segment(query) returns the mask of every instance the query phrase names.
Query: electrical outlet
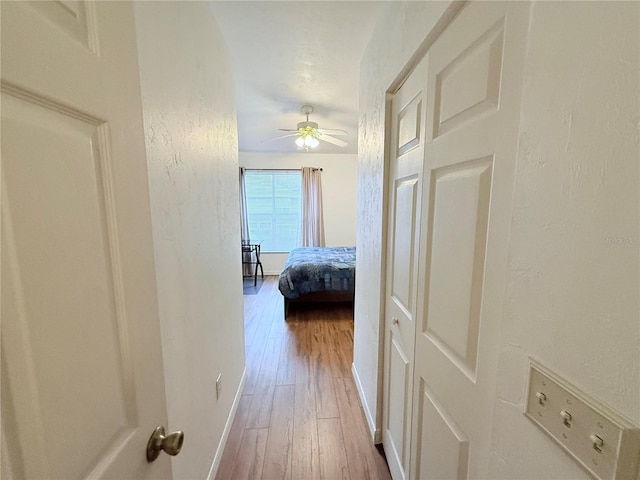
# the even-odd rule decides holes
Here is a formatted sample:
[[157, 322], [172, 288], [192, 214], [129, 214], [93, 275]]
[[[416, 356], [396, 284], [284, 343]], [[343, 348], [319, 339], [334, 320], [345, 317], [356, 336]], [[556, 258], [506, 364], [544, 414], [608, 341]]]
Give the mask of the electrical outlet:
[[217, 378], [216, 381], [216, 400], [219, 399], [222, 387], [221, 380], [222, 374], [220, 373]]
[[534, 360], [530, 358], [527, 400], [524, 414], [555, 441], [584, 468], [595, 477], [602, 480], [613, 480], [634, 478], [640, 466], [640, 429], [628, 420], [597, 401]]

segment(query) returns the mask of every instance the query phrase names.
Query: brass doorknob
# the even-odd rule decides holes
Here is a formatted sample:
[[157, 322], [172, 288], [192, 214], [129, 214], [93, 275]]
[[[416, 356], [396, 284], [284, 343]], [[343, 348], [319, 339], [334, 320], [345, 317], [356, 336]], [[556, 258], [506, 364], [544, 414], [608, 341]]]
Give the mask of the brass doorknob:
[[399, 319], [397, 317], [393, 317], [392, 320], [393, 325], [398, 325], [399, 323]]
[[149, 440], [147, 447], [147, 460], [152, 463], [159, 455], [162, 450], [169, 455], [174, 456], [180, 453], [184, 438], [184, 434], [182, 431], [178, 431], [165, 435], [165, 430], [163, 426], [157, 426]]

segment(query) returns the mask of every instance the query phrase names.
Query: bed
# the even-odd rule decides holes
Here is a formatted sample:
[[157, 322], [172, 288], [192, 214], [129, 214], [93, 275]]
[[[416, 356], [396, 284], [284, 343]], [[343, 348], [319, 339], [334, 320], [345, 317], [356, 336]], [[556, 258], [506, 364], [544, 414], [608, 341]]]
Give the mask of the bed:
[[301, 247], [291, 251], [285, 264], [284, 269], [279, 278], [279, 289], [284, 297], [284, 313], [286, 319], [291, 305], [297, 303], [320, 302], [353, 302], [355, 289], [355, 247]]

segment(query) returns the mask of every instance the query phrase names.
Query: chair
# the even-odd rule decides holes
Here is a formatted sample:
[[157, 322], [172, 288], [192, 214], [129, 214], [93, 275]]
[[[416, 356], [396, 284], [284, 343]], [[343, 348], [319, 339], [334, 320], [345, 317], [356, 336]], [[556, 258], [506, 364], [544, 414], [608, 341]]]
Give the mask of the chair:
[[258, 267], [260, 268], [261, 276], [262, 280], [264, 277], [263, 267], [260, 258], [260, 254], [261, 242], [257, 243], [253, 243], [249, 240], [245, 241], [242, 241], [242, 261], [243, 265], [250, 265], [253, 267], [254, 285], [255, 287], [257, 284], [257, 277]]

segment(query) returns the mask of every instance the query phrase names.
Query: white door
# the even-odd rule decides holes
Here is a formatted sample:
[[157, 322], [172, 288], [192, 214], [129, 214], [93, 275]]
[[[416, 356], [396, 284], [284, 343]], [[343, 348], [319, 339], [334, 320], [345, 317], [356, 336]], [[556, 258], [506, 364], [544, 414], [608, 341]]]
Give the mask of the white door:
[[476, 2], [466, 6], [430, 48], [423, 199], [418, 317], [415, 354], [414, 399], [414, 429], [412, 437], [412, 477], [421, 479], [474, 479], [487, 478], [503, 298], [504, 294], [514, 171], [516, 157], [520, 100], [529, 4], [524, 2]]
[[153, 463], [146, 462], [146, 444], [154, 428], [167, 421], [157, 305], [148, 191], [132, 4], [125, 2], [60, 1], [56, 2], [1, 2], [2, 64], [2, 148], [2, 249], [1, 253], [2, 323], [2, 473], [5, 478], [171, 478], [170, 462], [165, 453]]
[[391, 110], [391, 131], [389, 148], [388, 205], [387, 262], [385, 320], [383, 426], [383, 444], [393, 478], [397, 480], [407, 478], [410, 452], [411, 407], [412, 395], [418, 272], [417, 268], [421, 203], [426, 101], [427, 63], [426, 57], [418, 65], [398, 91], [393, 95]]

